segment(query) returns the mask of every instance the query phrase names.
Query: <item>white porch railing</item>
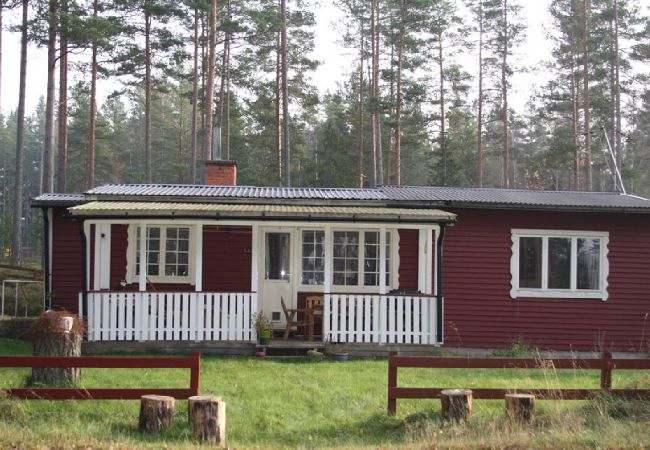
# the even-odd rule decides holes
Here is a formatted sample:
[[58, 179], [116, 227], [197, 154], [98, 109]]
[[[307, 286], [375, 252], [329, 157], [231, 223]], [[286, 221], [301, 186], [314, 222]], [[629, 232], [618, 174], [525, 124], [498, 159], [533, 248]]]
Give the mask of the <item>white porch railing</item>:
[[146, 341], [177, 340], [194, 341], [256, 341], [256, 335], [252, 322], [252, 316], [257, 310], [257, 294], [253, 293], [157, 292], [93, 292], [87, 294], [87, 312], [83, 310], [83, 303], [81, 293], [79, 299], [79, 311], [87, 317], [88, 341], [108, 341], [123, 340]]
[[323, 324], [323, 339], [330, 342], [351, 343], [388, 343], [411, 344], [440, 344], [437, 340], [437, 304], [435, 296], [383, 295], [345, 294], [325, 294], [324, 299]]

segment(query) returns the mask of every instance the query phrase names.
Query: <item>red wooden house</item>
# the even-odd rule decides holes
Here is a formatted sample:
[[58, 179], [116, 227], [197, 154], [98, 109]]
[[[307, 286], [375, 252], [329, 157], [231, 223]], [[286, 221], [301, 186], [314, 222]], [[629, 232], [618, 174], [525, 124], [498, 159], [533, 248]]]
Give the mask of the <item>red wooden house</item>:
[[650, 336], [647, 324], [650, 311], [650, 200], [622, 194], [421, 187], [389, 187], [367, 189], [258, 188], [235, 185], [236, 164], [215, 161], [208, 166], [209, 178], [219, 185], [105, 185], [80, 195], [46, 194], [34, 199], [33, 206], [42, 208], [46, 219], [46, 279], [53, 306], [81, 312], [88, 319], [89, 341], [255, 341], [252, 314], [262, 310], [276, 329], [285, 328], [280, 298], [292, 307], [304, 307], [306, 296], [323, 295], [322, 340], [336, 342], [499, 347], [520, 339], [542, 347], [588, 349], [603, 347], [625, 350], [646, 349]]

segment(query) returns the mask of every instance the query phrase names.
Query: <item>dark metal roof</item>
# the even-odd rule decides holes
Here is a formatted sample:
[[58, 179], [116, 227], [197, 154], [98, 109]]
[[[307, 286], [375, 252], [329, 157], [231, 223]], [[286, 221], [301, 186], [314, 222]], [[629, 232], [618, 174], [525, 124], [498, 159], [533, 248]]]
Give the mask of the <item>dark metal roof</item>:
[[549, 191], [513, 189], [449, 187], [386, 186], [374, 189], [344, 188], [294, 188], [239, 186], [152, 184], [109, 184], [92, 189], [84, 194], [43, 194], [33, 200], [33, 206], [56, 205], [72, 205], [94, 200], [127, 201], [223, 202], [238, 203], [292, 203], [310, 205], [367, 205], [370, 201], [374, 206], [409, 207], [458, 207], [579, 210], [650, 212], [650, 200], [636, 196], [610, 192]]
[[44, 193], [32, 199], [32, 206], [40, 206], [44, 205], [53, 206], [65, 206], [78, 204], [84, 202], [85, 198], [84, 194], [74, 193]]
[[261, 199], [296, 199], [339, 200], [384, 200], [385, 196], [379, 189], [340, 188], [294, 188], [272, 187], [236, 186], [204, 185], [141, 184], [126, 185], [122, 184], [113, 184], [98, 187], [90, 190], [86, 194], [96, 196], [140, 196], [163, 197], [183, 197]]
[[417, 202], [425, 202], [442, 206], [486, 206], [546, 208], [579, 209], [641, 209], [650, 210], [650, 200], [636, 196], [612, 192], [547, 191], [488, 188], [432, 187], [385, 186], [381, 189], [388, 199], [396, 201]]

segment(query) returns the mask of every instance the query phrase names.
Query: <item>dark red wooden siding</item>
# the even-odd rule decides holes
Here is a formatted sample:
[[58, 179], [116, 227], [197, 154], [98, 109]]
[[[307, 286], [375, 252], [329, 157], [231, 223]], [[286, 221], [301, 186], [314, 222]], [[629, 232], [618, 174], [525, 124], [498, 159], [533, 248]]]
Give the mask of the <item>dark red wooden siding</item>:
[[[650, 331], [650, 216], [613, 214], [471, 210], [450, 210], [458, 214], [458, 224], [447, 229], [443, 255], [443, 285], [445, 300], [445, 344], [452, 346], [491, 347], [507, 346], [520, 337], [533, 345], [561, 349], [601, 349], [603, 345], [620, 350], [646, 350]], [[598, 299], [558, 299], [524, 298], [514, 299], [510, 297], [511, 278], [510, 271], [511, 241], [510, 232], [512, 228], [602, 231], [609, 232], [609, 298], [606, 302]]]
[[251, 287], [251, 261], [252, 227], [204, 226], [203, 243], [204, 248], [203, 263], [203, 287], [204, 291], [249, 292]]
[[417, 290], [418, 286], [418, 275], [419, 231], [414, 229], [399, 229], [399, 287], [401, 289]]
[[62, 308], [72, 312], [78, 312], [78, 297], [82, 284], [82, 243], [79, 224], [76, 220], [67, 219], [62, 216], [66, 213], [65, 208], [53, 208], [52, 227], [53, 231], [52, 246], [53, 255], [52, 260], [52, 306], [57, 309]]

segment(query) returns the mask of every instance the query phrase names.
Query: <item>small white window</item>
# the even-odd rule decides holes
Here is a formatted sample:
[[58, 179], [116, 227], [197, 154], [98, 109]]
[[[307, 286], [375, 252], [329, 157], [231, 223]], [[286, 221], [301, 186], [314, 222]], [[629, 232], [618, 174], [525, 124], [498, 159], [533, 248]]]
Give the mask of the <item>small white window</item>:
[[513, 229], [512, 233], [511, 282], [512, 287], [511, 292], [512, 297], [598, 298], [604, 300], [608, 297], [607, 289], [608, 263], [607, 257], [608, 233], [604, 232], [537, 230], [529, 230]]
[[[147, 280], [151, 282], [176, 283], [191, 283], [193, 271], [191, 266], [193, 261], [192, 254], [193, 245], [192, 238], [192, 227], [185, 226], [149, 225], [146, 229], [146, 252]], [[127, 264], [131, 282], [138, 282], [140, 273], [140, 256], [139, 252], [141, 235], [141, 226], [130, 226], [128, 258]]]

